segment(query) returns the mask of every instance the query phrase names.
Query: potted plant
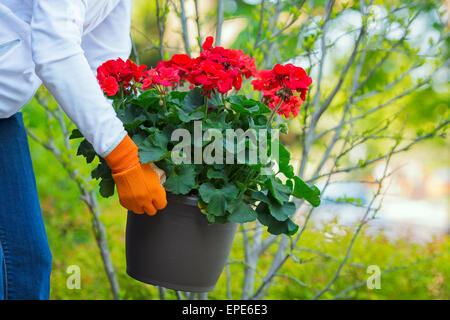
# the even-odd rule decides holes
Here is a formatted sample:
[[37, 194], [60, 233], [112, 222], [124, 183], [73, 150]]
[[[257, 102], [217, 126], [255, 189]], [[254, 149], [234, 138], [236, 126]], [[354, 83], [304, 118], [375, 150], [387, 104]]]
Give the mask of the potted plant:
[[[296, 176], [290, 162], [290, 154], [279, 140], [279, 131], [286, 132], [286, 122], [297, 115], [311, 82], [304, 70], [291, 64], [277, 65], [271, 70], [256, 70], [254, 60], [241, 51], [212, 46], [213, 38], [209, 36], [203, 45], [201, 55], [195, 59], [183, 54], [174, 54], [170, 60], [159, 62], [155, 69], [119, 59], [108, 61], [98, 68], [97, 78], [106, 95], [112, 99], [114, 107], [130, 136], [139, 148], [139, 155], [141, 163], [153, 163], [164, 170], [168, 179], [163, 184], [167, 192], [168, 206], [154, 216], [140, 215], [129, 212], [127, 218], [126, 241], [127, 271], [129, 275], [141, 281], [177, 290], [192, 291], [208, 291], [213, 289], [229, 255], [237, 224], [259, 220], [271, 234], [294, 235], [299, 228], [292, 218], [296, 210], [293, 198], [304, 199], [314, 206], [320, 204], [320, 192], [315, 186], [310, 187]], [[114, 184], [109, 167], [102, 158], [92, 173], [92, 177], [100, 180], [100, 192], [103, 197], [114, 195]], [[260, 92], [261, 99], [252, 99], [242, 94], [241, 81], [252, 78], [253, 91]], [[76, 154], [85, 156], [88, 163], [97, 156], [89, 142], [83, 139]], [[72, 138], [83, 138], [79, 131], [72, 132]]]

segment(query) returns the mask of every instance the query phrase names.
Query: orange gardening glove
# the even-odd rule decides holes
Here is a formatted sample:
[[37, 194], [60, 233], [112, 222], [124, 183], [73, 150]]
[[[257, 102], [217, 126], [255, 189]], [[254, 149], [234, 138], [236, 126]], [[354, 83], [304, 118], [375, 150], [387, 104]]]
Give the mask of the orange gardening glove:
[[160, 182], [160, 178], [158, 174], [154, 169], [151, 164], [140, 164], [138, 153], [138, 148], [128, 135], [122, 141], [105, 159], [112, 171], [112, 176], [116, 184], [121, 206], [138, 214], [146, 213], [149, 215], [155, 215], [156, 211], [164, 208], [167, 204], [166, 193]]

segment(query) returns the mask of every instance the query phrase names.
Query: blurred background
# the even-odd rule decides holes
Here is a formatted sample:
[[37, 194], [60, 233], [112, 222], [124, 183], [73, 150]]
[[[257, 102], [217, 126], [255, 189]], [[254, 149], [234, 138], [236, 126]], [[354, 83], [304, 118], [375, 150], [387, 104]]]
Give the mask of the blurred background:
[[[161, 60], [181, 51], [196, 57], [206, 36], [214, 36], [218, 45], [242, 50], [254, 58], [259, 69], [270, 68], [277, 63], [292, 63], [305, 69], [313, 79], [313, 85], [298, 117], [289, 123], [289, 133], [281, 137], [293, 155], [292, 161], [300, 177], [322, 189], [322, 205], [315, 210], [300, 202], [295, 219], [302, 229], [293, 238], [269, 236], [257, 223], [242, 227], [237, 234], [229, 261], [215, 289], [207, 295], [195, 296], [142, 284], [126, 275], [124, 243], [126, 212], [119, 204], [116, 196], [106, 199], [99, 197], [97, 182], [88, 176], [91, 169], [82, 157], [76, 157], [77, 142], [67, 140], [73, 127], [43, 87], [24, 110], [42, 209], [53, 258], [51, 299], [182, 299], [186, 298], [233, 299], [263, 298], [274, 299], [450, 299], [449, 219], [450, 164], [449, 139], [445, 134], [449, 115], [449, 1], [337, 1], [321, 0], [291, 1], [287, 0], [157, 1], [134, 0], [132, 27], [133, 49], [131, 60], [151, 67]], [[71, 290], [66, 286], [69, 265], [79, 265], [81, 273], [81, 289]], [[370, 289], [366, 282], [372, 274], [370, 266], [376, 266], [381, 273], [380, 287]], [[258, 98], [247, 81], [242, 87], [246, 94]]]

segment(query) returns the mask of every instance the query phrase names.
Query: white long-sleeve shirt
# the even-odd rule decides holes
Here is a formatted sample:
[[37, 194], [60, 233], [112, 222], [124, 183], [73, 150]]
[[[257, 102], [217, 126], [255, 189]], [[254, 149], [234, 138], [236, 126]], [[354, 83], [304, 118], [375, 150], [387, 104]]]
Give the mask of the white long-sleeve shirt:
[[112, 105], [104, 96], [95, 77], [97, 67], [106, 60], [128, 57], [131, 51], [130, 30], [132, 0], [0, 0], [0, 118], [7, 118], [17, 112], [31, 100], [39, 86], [43, 83], [66, 113], [92, 145], [100, 156], [105, 157], [119, 144], [126, 134], [122, 123], [117, 117]]

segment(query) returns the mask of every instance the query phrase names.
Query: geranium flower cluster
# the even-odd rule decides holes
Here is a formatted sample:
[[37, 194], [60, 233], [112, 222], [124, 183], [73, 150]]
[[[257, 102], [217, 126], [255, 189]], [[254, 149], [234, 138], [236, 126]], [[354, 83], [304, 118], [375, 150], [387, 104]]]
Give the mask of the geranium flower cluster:
[[136, 83], [142, 83], [142, 90], [154, 88], [163, 94], [166, 87], [174, 88], [186, 82], [190, 84], [189, 88], [199, 87], [203, 89], [204, 95], [210, 97], [214, 90], [220, 93], [224, 94], [233, 89], [240, 91], [243, 78], [256, 77], [252, 82], [254, 89], [263, 93], [263, 102], [278, 113], [289, 118], [297, 116], [301, 105], [306, 98], [306, 94], [312, 81], [303, 69], [290, 64], [282, 65], [278, 64], [271, 70], [257, 70], [254, 59], [245, 54], [242, 50], [226, 49], [219, 46], [213, 47], [214, 37], [207, 37], [202, 46], [203, 51], [198, 57], [192, 58], [185, 54], [174, 54], [170, 60], [159, 62], [156, 67], [147, 70], [145, 65], [138, 66], [129, 60], [125, 62], [121, 59], [107, 61], [98, 68], [97, 78], [103, 91], [109, 96], [113, 96], [120, 92], [127, 94], [136, 91]]
[[240, 90], [243, 77], [248, 78], [254, 75], [256, 71], [256, 67], [254, 59], [244, 54], [243, 50], [226, 49], [220, 46], [212, 47], [214, 37], [207, 37], [202, 46], [203, 50], [198, 58], [191, 58], [187, 55], [183, 54], [177, 54], [167, 61], [160, 61], [155, 69], [150, 70], [144, 74], [143, 85], [144, 90], [155, 85], [174, 86], [184, 80], [190, 83], [191, 90], [195, 86], [202, 88], [205, 93], [209, 98], [214, 88], [220, 93], [229, 92], [233, 87], [237, 90]]
[[219, 46], [213, 47], [214, 37], [207, 37], [202, 47], [203, 49], [199, 57], [193, 59], [191, 70], [185, 79], [195, 86], [201, 86], [206, 91], [210, 91], [216, 88], [221, 93], [225, 93], [229, 91], [234, 87], [236, 90], [240, 90], [243, 76], [247, 79], [256, 73], [256, 67], [254, 59], [248, 56], [241, 50], [226, 49]]
[[[307, 91], [313, 80], [308, 76], [303, 68], [288, 64], [284, 65], [276, 64], [272, 70], [261, 70], [257, 72], [257, 79], [253, 80], [252, 83], [254, 89], [263, 93], [263, 102], [265, 103], [273, 110], [277, 108], [277, 113], [286, 117], [297, 116], [301, 105], [306, 98]], [[297, 95], [294, 93], [299, 93], [300, 97]]]
[[125, 93], [135, 92], [136, 88], [135, 84], [139, 83], [142, 77], [144, 70], [148, 67], [145, 65], [137, 65], [128, 59], [124, 62], [120, 57], [116, 60], [108, 60], [97, 68], [97, 79], [103, 91], [109, 96], [115, 96], [119, 91], [120, 86]]

